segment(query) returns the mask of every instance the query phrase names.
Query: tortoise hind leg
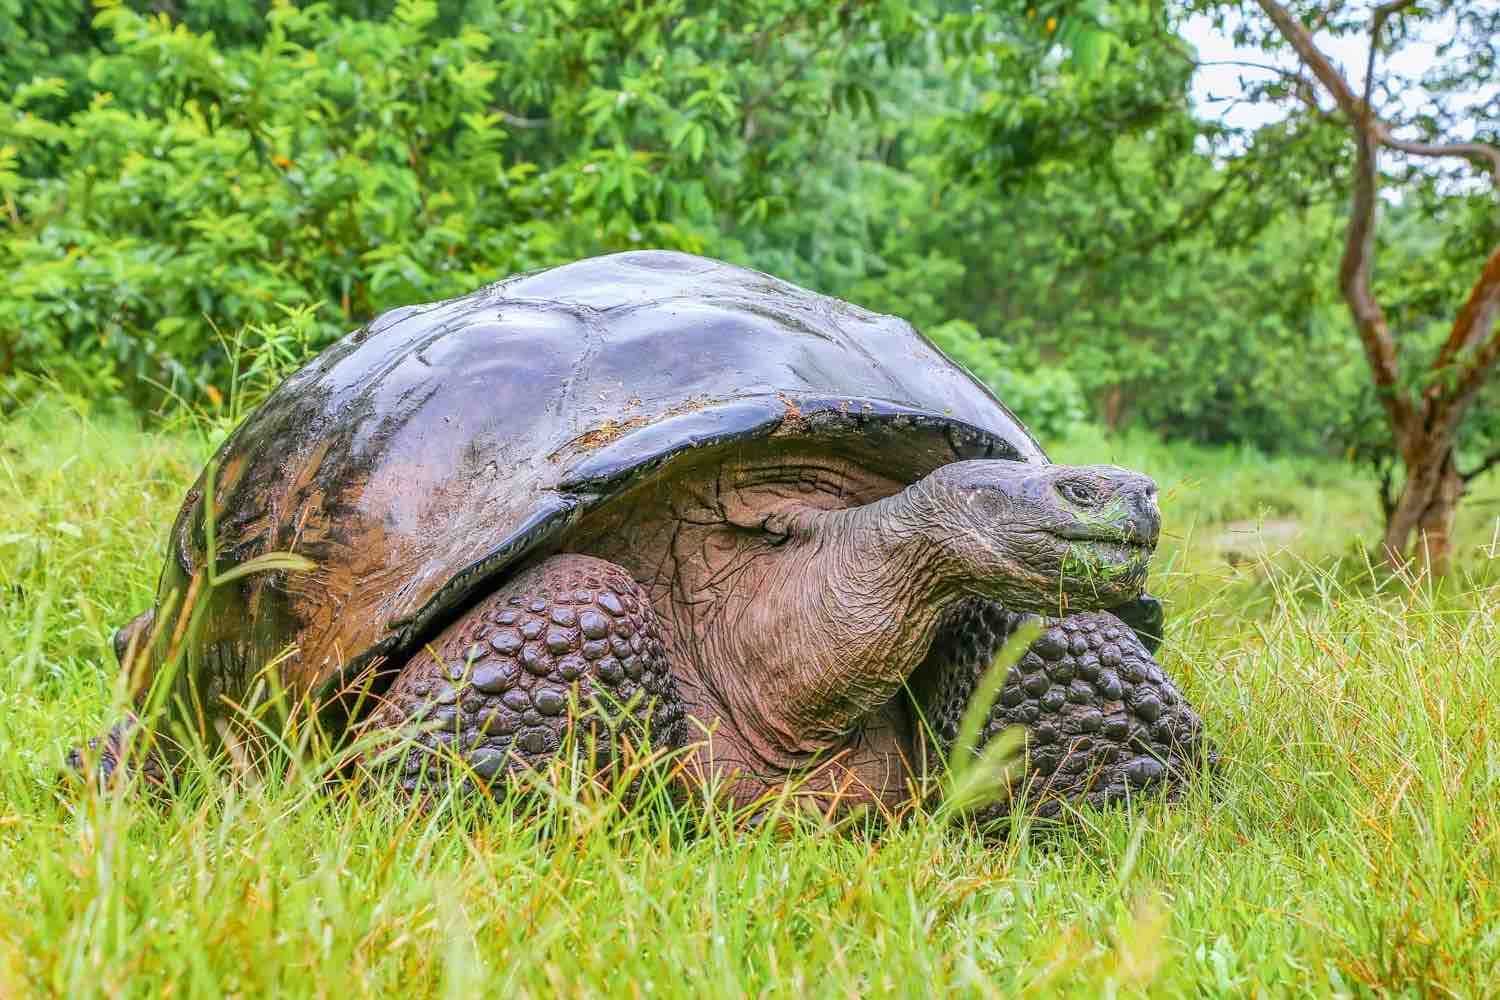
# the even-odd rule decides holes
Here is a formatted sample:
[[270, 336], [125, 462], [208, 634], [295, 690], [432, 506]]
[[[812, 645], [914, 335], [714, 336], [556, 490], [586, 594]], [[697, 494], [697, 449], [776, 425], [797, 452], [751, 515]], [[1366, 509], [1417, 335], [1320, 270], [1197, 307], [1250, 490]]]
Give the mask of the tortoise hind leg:
[[[171, 761], [176, 755], [159, 735], [147, 732], [134, 714], [128, 713], [103, 734], [72, 747], [65, 754], [63, 776], [106, 787], [120, 780], [130, 771], [137, 772], [148, 787], [155, 789], [171, 789], [174, 779]], [[150, 640], [155, 621], [154, 607], [138, 615], [114, 633], [111, 645], [121, 669], [131, 675], [132, 690], [140, 690], [144, 685], [140, 665], [149, 659], [145, 651]]]
[[176, 782], [169, 749], [161, 738], [144, 730], [139, 721], [133, 714], [128, 714], [101, 736], [89, 739], [83, 746], [72, 746], [65, 755], [63, 777], [106, 788], [125, 778], [130, 773], [138, 774], [146, 787], [154, 791], [169, 792]]
[[658, 747], [680, 747], [686, 726], [682, 706], [666, 660], [659, 621], [642, 588], [620, 566], [585, 555], [556, 555], [524, 571], [475, 606], [408, 661], [363, 729], [409, 737], [394, 754], [381, 754], [372, 769], [414, 792], [423, 782], [459, 780], [468, 786], [490, 787], [524, 770], [543, 771], [573, 733], [575, 747], [595, 750], [594, 769], [606, 770], [624, 739], [638, 745], [647, 737]]

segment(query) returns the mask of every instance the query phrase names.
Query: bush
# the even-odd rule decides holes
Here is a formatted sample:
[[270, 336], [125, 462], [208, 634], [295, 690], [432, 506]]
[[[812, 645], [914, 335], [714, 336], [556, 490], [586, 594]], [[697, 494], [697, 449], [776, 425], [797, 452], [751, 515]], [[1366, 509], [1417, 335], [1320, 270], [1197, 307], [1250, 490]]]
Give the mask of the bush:
[[973, 326], [962, 320], [955, 320], [930, 329], [928, 335], [945, 353], [963, 365], [976, 377], [994, 389], [1018, 417], [1028, 424], [1033, 433], [1045, 439], [1066, 434], [1069, 428], [1086, 417], [1088, 410], [1077, 381], [1070, 372], [1029, 359], [1023, 351], [998, 339], [982, 337]]
[[[98, 15], [119, 51], [96, 59], [88, 70], [95, 93], [86, 108], [54, 123], [26, 113], [29, 102], [62, 93], [62, 80], [43, 80], [23, 88], [11, 101], [4, 131], [22, 144], [4, 181], [28, 223], [2, 244], [13, 293], [0, 306], [0, 324], [19, 338], [6, 346], [15, 354], [66, 379], [116, 384], [140, 396], [148, 383], [166, 383], [182, 394], [209, 389], [224, 378], [230, 363], [214, 331], [273, 322], [288, 308], [315, 306], [317, 347], [389, 306], [465, 292], [502, 274], [552, 261], [585, 218], [563, 211], [561, 193], [528, 162], [507, 163], [497, 150], [504, 132], [486, 105], [496, 66], [485, 58], [490, 39], [470, 30], [448, 38], [429, 34], [434, 7], [403, 3], [389, 22], [338, 21], [324, 8], [275, 8], [260, 46], [220, 51], [209, 37], [114, 6]], [[55, 171], [26, 177], [29, 161], [55, 158]], [[655, 243], [688, 243], [668, 229], [650, 234]]]
[[[0, 109], [0, 186], [11, 216], [0, 249], [12, 292], [0, 305], [0, 374], [15, 397], [23, 373], [43, 372], [70, 390], [151, 404], [166, 394], [201, 402], [223, 399], [234, 365], [235, 331], [273, 327], [293, 310], [313, 351], [389, 307], [465, 293], [508, 274], [604, 252], [645, 246], [702, 252], [754, 266], [932, 327], [951, 319], [946, 293], [963, 268], [925, 243], [920, 225], [932, 184], [877, 154], [899, 128], [871, 121], [881, 81], [921, 90], [925, 77], [883, 46], [883, 36], [908, 30], [937, 40], [944, 14], [923, 21], [905, 4], [877, 4], [856, 14], [763, 0], [747, 11], [663, 3], [625, 17], [607, 0], [582, 0], [567, 7], [514, 0], [454, 8], [403, 0], [386, 15], [349, 5], [273, 6], [262, 19], [253, 5], [227, 0], [222, 18], [197, 11], [184, 23], [112, 3], [89, 22], [73, 0], [48, 0], [51, 20], [0, 9], [26, 40], [27, 68], [66, 70], [20, 84]], [[1013, 349], [951, 326], [935, 336], [1049, 434], [1081, 412], [1072, 382], [1052, 375], [1015, 377]], [[224, 30], [228, 43], [193, 28], [209, 23]], [[909, 57], [925, 67], [930, 57], [918, 47]]]

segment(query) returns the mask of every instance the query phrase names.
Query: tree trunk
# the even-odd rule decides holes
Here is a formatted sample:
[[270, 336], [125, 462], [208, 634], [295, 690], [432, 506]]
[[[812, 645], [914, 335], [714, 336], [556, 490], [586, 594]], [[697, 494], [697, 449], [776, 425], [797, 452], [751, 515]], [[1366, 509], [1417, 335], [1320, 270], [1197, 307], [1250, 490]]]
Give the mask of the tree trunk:
[[1453, 531], [1458, 505], [1464, 491], [1464, 482], [1456, 466], [1452, 441], [1427, 441], [1407, 460], [1407, 478], [1397, 502], [1387, 519], [1384, 541], [1385, 561], [1393, 568], [1401, 566], [1410, 550], [1418, 568], [1434, 576], [1443, 576], [1450, 569], [1453, 551]]
[[1124, 406], [1124, 391], [1119, 385], [1112, 385], [1105, 391], [1103, 403], [1103, 418], [1107, 433], [1111, 435], [1115, 434], [1118, 430], [1122, 421]]
[[1451, 566], [1454, 547], [1454, 528], [1458, 506], [1464, 491], [1464, 483], [1455, 465], [1453, 453], [1450, 449], [1440, 473], [1437, 491], [1418, 525], [1417, 555], [1425, 561], [1425, 567], [1433, 577], [1446, 575]]
[[[1255, 0], [1322, 89], [1328, 93], [1349, 128], [1355, 151], [1349, 222], [1340, 267], [1340, 286], [1360, 339], [1407, 478], [1394, 503], [1383, 485], [1380, 498], [1387, 517], [1382, 556], [1392, 570], [1404, 566], [1415, 534], [1414, 558], [1422, 570], [1439, 576], [1450, 568], [1453, 549], [1453, 524], [1466, 479], [1500, 463], [1500, 454], [1464, 476], [1454, 465], [1454, 447], [1465, 415], [1485, 382], [1500, 368], [1500, 245], [1491, 250], [1480, 275], [1454, 321], [1447, 339], [1421, 381], [1426, 387], [1418, 398], [1403, 391], [1397, 346], [1386, 315], [1372, 288], [1380, 178], [1377, 155], [1383, 147], [1422, 157], [1453, 157], [1487, 165], [1495, 188], [1500, 191], [1500, 146], [1482, 142], [1414, 142], [1397, 138], [1390, 124], [1380, 119], [1373, 99], [1379, 91], [1376, 71], [1386, 22], [1415, 6], [1412, 0], [1391, 0], [1375, 5], [1371, 13], [1363, 94], [1356, 93], [1336, 63], [1317, 46], [1315, 31], [1278, 0]], [[1325, 113], [1317, 103], [1304, 95], [1318, 116]], [[1310, 91], [1313, 81], [1297, 78]]]

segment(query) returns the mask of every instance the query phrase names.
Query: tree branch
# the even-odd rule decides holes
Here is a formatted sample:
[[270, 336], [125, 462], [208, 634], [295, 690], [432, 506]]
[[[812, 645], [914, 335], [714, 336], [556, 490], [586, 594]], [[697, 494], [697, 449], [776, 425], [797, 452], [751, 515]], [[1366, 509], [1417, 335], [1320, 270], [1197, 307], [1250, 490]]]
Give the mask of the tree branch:
[[1191, 61], [1193, 68], [1221, 66], [1230, 66], [1261, 70], [1275, 74], [1294, 87], [1295, 96], [1311, 109], [1320, 113], [1324, 111], [1317, 103], [1315, 86], [1312, 80], [1300, 73], [1269, 64], [1237, 60]]
[[[1449, 335], [1432, 366], [1434, 372], [1450, 365], [1463, 350], [1485, 335], [1489, 323], [1493, 323], [1495, 303], [1493, 298], [1497, 291], [1494, 280], [1490, 275], [1500, 255], [1500, 245], [1492, 253], [1468, 298], [1457, 314]], [[1435, 386], [1428, 390], [1429, 394], [1441, 387]]]
[[1379, 52], [1380, 38], [1385, 22], [1389, 17], [1403, 9], [1412, 5], [1417, 0], [1389, 0], [1391, 1], [1376, 8], [1372, 15], [1369, 48], [1367, 58], [1364, 88], [1362, 102], [1368, 109], [1373, 90], [1375, 75], [1375, 67]]
[[1411, 404], [1397, 390], [1399, 371], [1396, 349], [1385, 314], [1371, 289], [1378, 183], [1377, 144], [1367, 103], [1357, 98], [1340, 72], [1318, 48], [1309, 31], [1276, 0], [1256, 0], [1278, 30], [1331, 95], [1347, 119], [1355, 141], [1357, 153], [1349, 226], [1340, 267], [1340, 285], [1370, 366], [1380, 402], [1390, 418], [1393, 434], [1403, 455], [1408, 453], [1414, 413]]
[[1381, 144], [1390, 148], [1413, 155], [1438, 158], [1457, 157], [1473, 160], [1488, 160], [1492, 184], [1500, 191], [1500, 147], [1474, 142], [1444, 143], [1426, 143], [1401, 140], [1392, 135], [1389, 126], [1382, 122], [1374, 122], [1374, 129]]
[[1455, 428], [1469, 404], [1500, 361], [1500, 262], [1500, 244], [1491, 253], [1481, 274], [1455, 319], [1454, 326], [1432, 369], [1436, 372], [1454, 363], [1463, 350], [1476, 345], [1472, 355], [1464, 365], [1448, 393], [1443, 394], [1437, 379], [1427, 393], [1432, 401], [1430, 426], [1439, 431], [1450, 431]]
[[1306, 83], [1306, 78], [1296, 71], [1277, 66], [1272, 64], [1241, 60], [1194, 60], [1190, 64], [1196, 68], [1203, 67], [1230, 66], [1262, 70], [1275, 74], [1291, 81]]
[[1395, 14], [1415, 4], [1417, 0], [1390, 0], [1373, 11], [1364, 99], [1356, 98], [1352, 89], [1334, 65], [1318, 48], [1310, 32], [1276, 0], [1256, 0], [1259, 5], [1305, 64], [1331, 94], [1352, 125], [1370, 129], [1381, 145], [1412, 155], [1431, 157], [1456, 157], [1488, 161], [1493, 182], [1500, 191], [1500, 148], [1479, 142], [1429, 143], [1406, 141], [1394, 136], [1389, 125], [1375, 117], [1369, 103], [1380, 36], [1386, 21]]
[[1405, 452], [1405, 437], [1410, 427], [1411, 405], [1398, 391], [1399, 371], [1396, 348], [1384, 310], [1374, 296], [1371, 284], [1374, 253], [1378, 182], [1375, 144], [1367, 131], [1356, 126], [1353, 130], [1357, 151], [1353, 194], [1344, 250], [1340, 264], [1340, 287], [1352, 315], [1374, 379], [1378, 397], [1391, 419], [1394, 435]]
[[1339, 71], [1318, 48], [1310, 32], [1276, 0], [1257, 0], [1258, 4], [1305, 64], [1330, 93], [1338, 105], [1353, 123], [1363, 119], [1363, 103], [1355, 95]]
[[1487, 456], [1478, 466], [1468, 472], [1461, 472], [1460, 477], [1466, 484], [1481, 476], [1493, 468], [1500, 465], [1500, 451]]

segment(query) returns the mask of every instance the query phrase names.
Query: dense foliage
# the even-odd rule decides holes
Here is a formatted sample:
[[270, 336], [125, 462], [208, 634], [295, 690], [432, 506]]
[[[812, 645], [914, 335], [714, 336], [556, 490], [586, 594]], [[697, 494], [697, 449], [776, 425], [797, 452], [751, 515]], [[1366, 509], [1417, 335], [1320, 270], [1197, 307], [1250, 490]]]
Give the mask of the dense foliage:
[[[516, 271], [636, 246], [678, 248], [740, 262], [913, 321], [1049, 436], [1087, 415], [1109, 423], [1138, 422], [1191, 438], [1307, 450], [1357, 443], [1374, 412], [1332, 278], [1341, 214], [1327, 181], [1285, 170], [1275, 185], [1302, 185], [1300, 201], [1241, 195], [1271, 189], [1270, 151], [1255, 170], [1208, 155], [1217, 129], [1193, 117], [1186, 98], [1194, 54], [1175, 34], [1170, 12], [1149, 0], [1009, 2], [976, 9], [934, 0], [667, 2], [625, 6], [606, 0], [341, 1], [310, 5], [224, 0], [189, 5], [0, 0], [0, 34], [20, 40], [0, 58], [0, 259], [10, 283], [0, 307], [0, 400], [25, 395], [40, 372], [79, 394], [152, 406], [166, 393], [215, 404], [227, 394], [246, 331], [300, 357], [393, 305], [457, 294]], [[1255, 148], [1317, 144], [1313, 129], [1256, 143]], [[1447, 238], [1414, 212], [1411, 242]]]
[[[6, 67], [15, 88], [0, 115], [5, 144], [0, 176], [11, 222], [0, 250], [13, 291], [0, 312], [0, 372], [44, 371], [96, 394], [121, 391], [144, 403], [159, 389], [219, 397], [233, 362], [221, 332], [277, 323], [289, 308], [313, 307], [309, 347], [318, 347], [386, 307], [462, 293], [502, 275], [602, 252], [654, 245], [738, 259], [937, 327], [955, 315], [937, 304], [954, 268], [909, 230], [928, 193], [910, 174], [883, 164], [874, 122], [882, 99], [875, 89], [912, 68], [907, 90], [969, 71], [978, 39], [1005, 37], [995, 18], [887, 3], [835, 7], [771, 0], [751, 5], [648, 4], [629, 12], [602, 0], [557, 5], [509, 1], [442, 10], [435, 4], [403, 1], [388, 11], [274, 4], [260, 19], [243, 3], [181, 22], [112, 4], [93, 17], [65, 2], [10, 15], [30, 41]], [[936, 336], [1042, 422], [1064, 423], [1080, 411], [1069, 377], [1041, 370], [1017, 347], [943, 326]]]

